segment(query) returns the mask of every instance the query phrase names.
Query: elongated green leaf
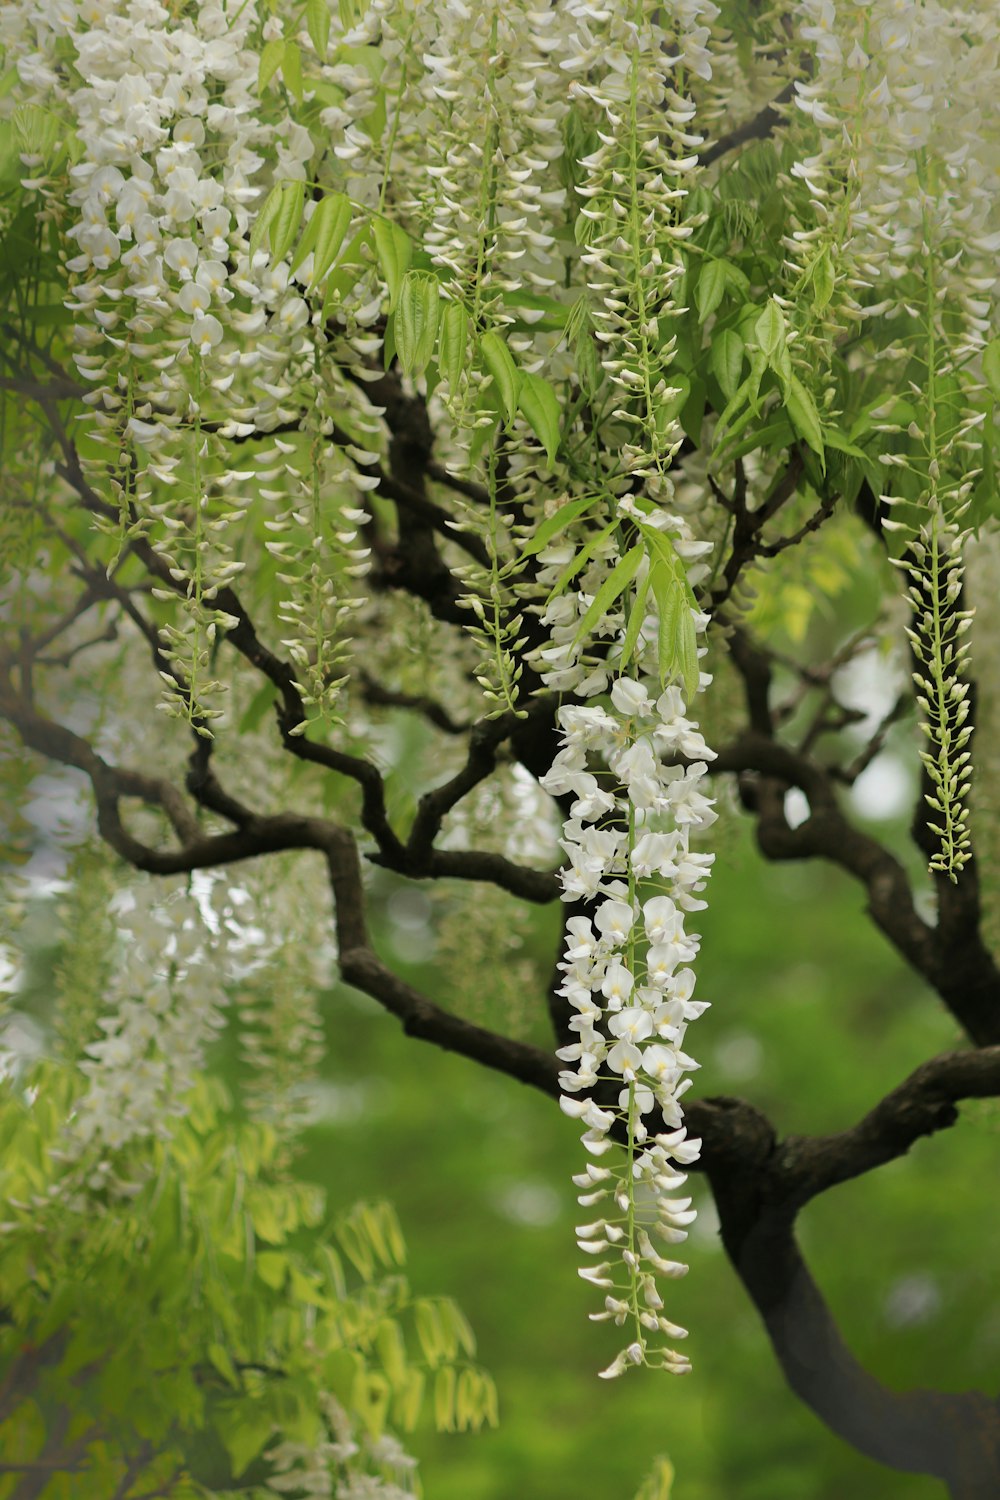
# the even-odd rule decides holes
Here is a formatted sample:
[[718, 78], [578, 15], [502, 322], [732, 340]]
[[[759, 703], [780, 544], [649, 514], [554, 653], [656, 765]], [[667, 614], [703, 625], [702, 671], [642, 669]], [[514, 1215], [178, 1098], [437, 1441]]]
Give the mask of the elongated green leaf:
[[462, 304], [451, 300], [444, 309], [440, 325], [438, 363], [453, 395], [458, 389], [462, 370], [466, 363], [468, 335], [468, 316]]
[[413, 250], [412, 240], [401, 227], [385, 218], [377, 217], [372, 222], [372, 232], [379, 261], [389, 293], [389, 312], [394, 311], [404, 277], [409, 267]]
[[495, 332], [490, 331], [482, 335], [480, 345], [484, 362], [495, 383], [507, 423], [512, 422], [517, 410], [521, 384], [521, 376], [504, 339]]
[[670, 537], [657, 528], [640, 523], [640, 530], [652, 563], [658, 561], [665, 566], [669, 574], [679, 582], [690, 604], [694, 605], [694, 595], [687, 581], [686, 571], [682, 561], [677, 554]]
[[363, 248], [370, 244], [371, 230], [370, 224], [366, 224], [357, 231], [337, 258], [338, 264], [326, 276], [323, 309], [323, 317], [328, 316], [331, 311], [348, 292], [357, 280], [358, 272], [355, 268], [360, 267], [363, 260]]
[[291, 248], [302, 220], [305, 197], [305, 184], [300, 181], [284, 183], [275, 215], [268, 228], [272, 263], [276, 263], [282, 260]]
[[250, 238], [248, 252], [251, 263], [256, 252], [262, 247], [264, 238], [278, 210], [285, 184], [280, 182], [272, 187], [258, 212]]
[[988, 387], [994, 397], [1000, 400], [1000, 337], [992, 339], [984, 350], [982, 360], [984, 377]]
[[697, 643], [688, 588], [676, 575], [670, 576], [666, 567], [657, 563], [651, 571], [653, 589], [659, 614], [658, 663], [661, 681], [664, 685], [672, 679], [679, 678], [683, 685], [685, 699], [690, 701], [697, 690], [699, 676], [697, 654]]
[[731, 436], [717, 454], [720, 461], [730, 462], [753, 451], [775, 452], [788, 447], [794, 440], [796, 435], [786, 411], [782, 410], [776, 419], [768, 422], [740, 440], [739, 433], [746, 424], [742, 419], [734, 428]]
[[650, 590], [653, 569], [651, 568], [640, 582], [630, 608], [625, 636], [623, 641], [621, 657], [621, 669], [626, 668], [634, 654], [645, 615], [647, 598]]
[[550, 603], [554, 599], [559, 597], [573, 580], [585, 568], [599, 548], [615, 530], [618, 523], [616, 518], [610, 522], [600, 531], [596, 533], [580, 548], [576, 552], [559, 577], [549, 594], [546, 603]]
[[440, 283], [436, 277], [428, 273], [412, 271], [406, 273], [401, 286], [399, 302], [395, 315], [395, 332], [396, 352], [404, 372], [412, 378], [422, 373], [433, 356], [438, 330], [440, 314]]
[[561, 437], [560, 426], [560, 406], [558, 398], [550, 383], [541, 376], [534, 374], [526, 374], [522, 376], [518, 402], [519, 408], [545, 449], [550, 466], [554, 464]]
[[317, 54], [322, 61], [326, 61], [330, 31], [331, 19], [327, 0], [307, 0], [306, 9], [306, 21], [308, 33]]
[[825, 471], [825, 454], [822, 429], [818, 411], [812, 395], [802, 384], [798, 377], [793, 374], [788, 381], [785, 392], [785, 405], [795, 430], [818, 455]]
[[722, 260], [714, 259], [706, 262], [701, 271], [697, 285], [696, 300], [699, 322], [704, 323], [721, 302], [727, 288], [727, 263]]
[[[310, 285], [316, 285], [321, 281], [337, 257], [351, 222], [353, 212], [350, 201], [345, 194], [337, 193], [324, 197], [315, 210], [293, 260], [292, 269], [296, 268], [311, 250], [314, 256]], [[306, 247], [307, 236], [310, 240]]]
[[738, 388], [744, 357], [745, 344], [739, 334], [734, 329], [724, 329], [713, 337], [710, 354], [710, 368], [718, 381], [727, 402], [731, 402]]
[[822, 313], [830, 303], [835, 287], [835, 275], [832, 256], [827, 248], [818, 259], [812, 270], [813, 304], [816, 311]]
[[263, 47], [260, 58], [258, 72], [258, 92], [262, 93], [282, 63], [285, 50], [285, 38], [272, 38]]
[[576, 643], [585, 638], [607, 613], [628, 587], [637, 572], [645, 552], [643, 544], [638, 542], [621, 557], [598, 591], [578, 626], [575, 637]]
[[870, 457], [862, 449], [842, 436], [838, 429], [824, 426], [822, 433], [825, 447], [841, 452], [849, 456], [864, 460]]
[[521, 549], [522, 558], [535, 555], [544, 549], [553, 538], [559, 534], [574, 520], [594, 504], [594, 497], [587, 494], [568, 503], [543, 521]]
[[657, 607], [658, 623], [658, 668], [661, 685], [665, 685], [675, 676], [677, 663], [676, 645], [679, 635], [679, 616], [685, 601], [683, 591], [677, 579], [663, 563], [658, 560], [651, 567], [649, 576]]
[[284, 83], [297, 102], [301, 103], [303, 98], [303, 84], [301, 60], [301, 54], [298, 44], [286, 39], [281, 70]]
[[770, 362], [785, 344], [785, 322], [783, 312], [772, 297], [754, 325], [754, 334], [756, 341]]

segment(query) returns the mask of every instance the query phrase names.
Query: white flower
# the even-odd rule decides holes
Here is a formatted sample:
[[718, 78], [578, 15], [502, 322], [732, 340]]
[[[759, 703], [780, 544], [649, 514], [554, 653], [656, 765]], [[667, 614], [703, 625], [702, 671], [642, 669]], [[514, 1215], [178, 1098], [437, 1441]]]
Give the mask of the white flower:
[[628, 677], [621, 677], [614, 682], [610, 694], [613, 705], [624, 716], [643, 716], [650, 712], [648, 691], [642, 684]]
[[603, 903], [597, 908], [594, 920], [604, 942], [616, 948], [628, 940], [634, 921], [632, 909], [627, 903], [611, 900]]

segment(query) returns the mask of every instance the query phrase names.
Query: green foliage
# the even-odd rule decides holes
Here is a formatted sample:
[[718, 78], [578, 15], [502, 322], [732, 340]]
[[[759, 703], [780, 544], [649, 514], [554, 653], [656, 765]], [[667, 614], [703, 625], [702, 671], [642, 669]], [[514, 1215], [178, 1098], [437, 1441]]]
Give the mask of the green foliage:
[[17, 1464], [43, 1465], [53, 1471], [37, 1500], [61, 1500], [68, 1472], [86, 1476], [89, 1494], [139, 1496], [156, 1482], [172, 1497], [278, 1493], [269, 1483], [302, 1463], [308, 1468], [332, 1433], [355, 1436], [334, 1469], [342, 1474], [367, 1472], [410, 1485], [381, 1441], [392, 1428], [409, 1433], [421, 1418], [430, 1372], [435, 1372], [431, 1406], [441, 1429], [462, 1431], [496, 1421], [496, 1395], [488, 1375], [471, 1363], [476, 1341], [451, 1299], [413, 1298], [404, 1274], [405, 1248], [396, 1216], [386, 1203], [363, 1204], [327, 1224], [323, 1192], [288, 1175], [286, 1146], [273, 1125], [238, 1118], [221, 1082], [202, 1079], [167, 1136], [100, 1161], [65, 1152], [64, 1129], [80, 1085], [76, 1071], [46, 1061], [0, 1093], [0, 1187], [8, 1216], [0, 1229], [0, 1387], [0, 1449], [11, 1469], [0, 1476], [0, 1497], [20, 1495]]

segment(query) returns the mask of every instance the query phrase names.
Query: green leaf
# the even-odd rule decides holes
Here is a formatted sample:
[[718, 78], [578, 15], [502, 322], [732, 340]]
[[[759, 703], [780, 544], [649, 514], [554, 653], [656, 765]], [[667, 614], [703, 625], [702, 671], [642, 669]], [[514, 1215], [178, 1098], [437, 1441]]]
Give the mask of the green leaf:
[[699, 322], [704, 323], [722, 301], [727, 285], [727, 263], [722, 260], [714, 259], [706, 262], [701, 271], [697, 287], [696, 300]]
[[623, 642], [621, 656], [621, 668], [624, 669], [632, 658], [645, 616], [646, 604], [651, 583], [653, 569], [650, 569], [639, 585], [629, 611], [627, 628]]
[[825, 473], [825, 454], [822, 429], [818, 411], [812, 395], [802, 384], [798, 377], [792, 374], [786, 385], [785, 396], [785, 405], [795, 430], [818, 455]]
[[659, 621], [658, 650], [658, 663], [661, 681], [664, 685], [678, 676], [683, 684], [685, 698], [690, 701], [697, 690], [699, 675], [698, 668], [696, 635], [687, 588], [677, 574], [670, 575], [667, 566], [657, 563], [651, 571], [653, 592], [657, 602]]
[[274, 1290], [279, 1291], [284, 1284], [288, 1270], [289, 1262], [287, 1254], [275, 1251], [259, 1251], [255, 1258], [255, 1265], [257, 1274], [264, 1284]]
[[824, 427], [822, 435], [825, 447], [841, 452], [846, 455], [867, 461], [869, 456], [859, 447], [842, 436], [837, 428]]
[[262, 247], [264, 238], [278, 210], [285, 184], [279, 183], [273, 186], [258, 212], [250, 238], [248, 252], [251, 263], [256, 252]]
[[521, 384], [521, 376], [504, 339], [497, 333], [488, 330], [481, 338], [480, 345], [485, 365], [494, 382], [500, 397], [501, 406], [508, 424], [512, 421], [517, 411]]
[[830, 303], [835, 287], [835, 273], [832, 259], [829, 249], [825, 249], [812, 268], [811, 278], [813, 287], [813, 306], [818, 313], [822, 313]]
[[622, 556], [599, 589], [578, 627], [574, 638], [575, 642], [581, 642], [604, 617], [628, 587], [635, 575], [645, 554], [645, 548], [642, 543], [637, 543]]
[[544, 549], [552, 539], [562, 531], [594, 503], [594, 498], [591, 494], [578, 498], [561, 507], [552, 515], [543, 520], [521, 549], [521, 557], [527, 557], [535, 555]]
[[382, 217], [377, 217], [372, 222], [372, 232], [379, 261], [389, 294], [389, 312], [394, 311], [404, 277], [409, 267], [413, 251], [413, 245], [410, 238], [400, 226]]
[[713, 338], [710, 353], [710, 368], [718, 381], [727, 402], [731, 402], [737, 391], [744, 358], [745, 344], [738, 332], [732, 329], [724, 329]]
[[783, 312], [772, 297], [754, 325], [754, 338], [767, 357], [768, 361], [772, 362], [774, 358], [785, 345], [785, 322]]
[[439, 339], [438, 363], [453, 395], [457, 392], [462, 370], [466, 364], [468, 333], [468, 316], [463, 305], [455, 301], [451, 301], [445, 306], [441, 320]]
[[560, 423], [561, 410], [558, 398], [551, 384], [541, 376], [534, 374], [526, 374], [522, 377], [518, 401], [519, 408], [545, 449], [550, 467], [554, 462], [561, 438]]
[[594, 533], [590, 539], [576, 551], [550, 592], [546, 604], [561, 595], [569, 584], [587, 565], [597, 550], [615, 530], [618, 524], [617, 519], [613, 519], [601, 531]]
[[331, 21], [329, 9], [326, 0], [306, 0], [306, 19], [307, 29], [314, 48], [320, 60], [325, 62], [327, 54]]
[[270, 1412], [252, 1409], [241, 1403], [238, 1409], [218, 1418], [222, 1439], [233, 1466], [233, 1477], [238, 1478], [261, 1452], [271, 1435], [274, 1423]]
[[285, 39], [276, 37], [268, 41], [263, 48], [260, 58], [258, 72], [258, 92], [262, 93], [282, 63], [285, 51]]
[[305, 197], [305, 184], [301, 181], [282, 183], [282, 190], [274, 216], [268, 228], [272, 263], [279, 263], [290, 249], [298, 232], [302, 220]]
[[287, 39], [284, 46], [284, 53], [282, 63], [282, 76], [286, 86], [297, 102], [301, 103], [303, 98], [303, 84], [301, 60], [301, 53], [297, 44]]
[[432, 358], [437, 338], [440, 314], [440, 283], [435, 275], [410, 270], [403, 279], [394, 322], [396, 353], [404, 373], [412, 378], [422, 373]]
[[217, 1342], [213, 1342], [208, 1345], [208, 1358], [217, 1371], [222, 1375], [229, 1385], [237, 1389], [240, 1385], [240, 1381], [231, 1357], [229, 1353], [223, 1345]]
[[352, 288], [358, 278], [358, 272], [354, 269], [362, 264], [362, 248], [370, 243], [371, 231], [371, 224], [366, 224], [357, 231], [339, 256], [337, 266], [326, 275], [323, 308], [323, 316], [327, 317]]
[[322, 199], [309, 222], [306, 233], [310, 233], [315, 223], [315, 234], [310, 248], [315, 256], [309, 286], [317, 285], [324, 277], [336, 259], [351, 223], [353, 212], [350, 201], [345, 194], [335, 193]]
[[452, 1367], [446, 1366], [439, 1369], [435, 1378], [434, 1399], [435, 1424], [439, 1431], [455, 1431], [456, 1372]]
[[402, 1332], [395, 1320], [385, 1319], [377, 1327], [375, 1337], [376, 1346], [384, 1371], [391, 1384], [395, 1387], [401, 1384], [406, 1374], [406, 1352]]
[[651, 562], [658, 560], [667, 568], [669, 574], [681, 584], [689, 603], [693, 607], [695, 602], [693, 592], [688, 584], [686, 572], [669, 536], [657, 528], [640, 523], [640, 528]]
[[984, 349], [982, 360], [984, 377], [990, 391], [995, 398], [1000, 399], [1000, 336], [990, 341]]

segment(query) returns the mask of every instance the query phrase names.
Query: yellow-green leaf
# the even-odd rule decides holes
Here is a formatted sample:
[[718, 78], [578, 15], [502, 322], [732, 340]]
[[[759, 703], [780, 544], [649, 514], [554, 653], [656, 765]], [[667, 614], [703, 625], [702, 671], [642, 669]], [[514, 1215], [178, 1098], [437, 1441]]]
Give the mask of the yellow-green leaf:
[[647, 598], [650, 589], [652, 569], [650, 569], [639, 585], [629, 611], [627, 628], [622, 647], [621, 658], [621, 669], [625, 668], [633, 656], [645, 615]]
[[231, 1357], [229, 1353], [222, 1344], [213, 1341], [208, 1348], [208, 1356], [210, 1361], [215, 1368], [232, 1387], [239, 1388], [240, 1381]]
[[645, 554], [643, 543], [637, 543], [621, 557], [599, 589], [578, 627], [574, 640], [580, 642], [600, 622], [628, 587], [634, 577]]
[[456, 1372], [451, 1366], [445, 1366], [438, 1370], [435, 1380], [434, 1397], [435, 1423], [438, 1429], [444, 1431], [455, 1431]]
[[404, 373], [413, 378], [421, 374], [432, 358], [438, 333], [440, 310], [440, 282], [430, 273], [410, 270], [403, 279], [394, 324], [396, 353]]
[[334, 262], [342, 245], [352, 219], [352, 206], [346, 195], [336, 192], [325, 197], [318, 203], [302, 237], [290, 269], [295, 270], [311, 251], [314, 257], [309, 286], [318, 285]]
[[268, 41], [263, 47], [259, 61], [258, 76], [258, 92], [262, 93], [282, 63], [285, 51], [285, 38], [275, 37]]
[[745, 345], [738, 332], [733, 329], [725, 329], [713, 336], [710, 353], [710, 368], [718, 381], [727, 402], [731, 402], [738, 388], [743, 364]]
[[251, 261], [258, 250], [262, 247], [264, 238], [277, 212], [285, 183], [278, 183], [272, 187], [258, 212], [250, 238], [248, 252]]
[[282, 260], [291, 248], [299, 229], [303, 214], [305, 198], [305, 187], [303, 181], [284, 182], [275, 213], [268, 229], [272, 262], [276, 263]]
[[297, 44], [287, 39], [285, 43], [281, 69], [283, 79], [287, 88], [297, 102], [301, 103], [303, 98], [303, 84], [301, 60], [301, 53]]
[[785, 405], [792, 424], [796, 431], [819, 456], [825, 471], [825, 455], [822, 428], [818, 411], [812, 395], [802, 384], [798, 377], [792, 374], [787, 383], [785, 393]]
[[725, 293], [728, 278], [726, 261], [713, 259], [706, 262], [702, 269], [698, 280], [696, 300], [699, 322], [704, 323], [720, 304]]
[[984, 377], [988, 387], [995, 398], [1000, 399], [1000, 336], [990, 341], [984, 349], [982, 360]]
[[544, 549], [548, 543], [586, 510], [594, 504], [594, 496], [586, 495], [569, 502], [540, 523], [530, 538], [526, 541], [521, 550], [522, 558], [535, 555]]
[[558, 398], [550, 383], [538, 374], [526, 374], [522, 376], [518, 402], [519, 408], [545, 449], [550, 466], [554, 463], [560, 440], [560, 406]]
[[439, 366], [448, 383], [452, 396], [457, 392], [462, 370], [466, 363], [468, 331], [468, 317], [463, 305], [455, 301], [449, 301], [444, 309], [440, 327], [438, 357]]
[[823, 312], [831, 301], [835, 287], [835, 275], [832, 257], [829, 249], [825, 249], [812, 268], [813, 304], [817, 312]]
[[504, 339], [495, 332], [489, 331], [482, 335], [481, 347], [484, 363], [496, 386], [506, 421], [511, 423], [517, 411], [521, 384], [521, 376]]
[[785, 344], [785, 322], [783, 312], [772, 297], [754, 325], [754, 334], [756, 341], [770, 361]]
[[307, 29], [314, 48], [321, 61], [326, 61], [331, 21], [327, 0], [307, 0], [306, 9], [306, 19]]
[[404, 277], [412, 260], [413, 246], [410, 237], [400, 226], [385, 218], [377, 217], [372, 221], [372, 232], [379, 261], [389, 294], [389, 312], [394, 311]]

